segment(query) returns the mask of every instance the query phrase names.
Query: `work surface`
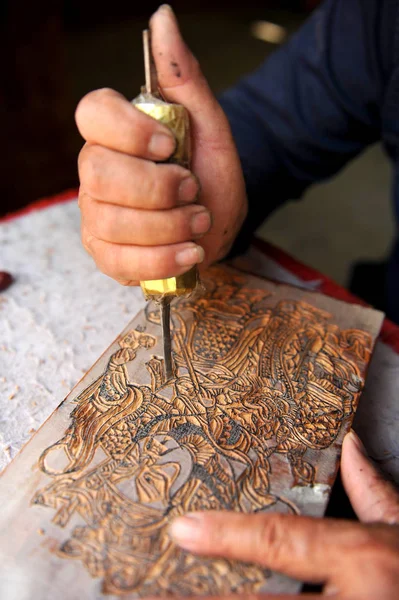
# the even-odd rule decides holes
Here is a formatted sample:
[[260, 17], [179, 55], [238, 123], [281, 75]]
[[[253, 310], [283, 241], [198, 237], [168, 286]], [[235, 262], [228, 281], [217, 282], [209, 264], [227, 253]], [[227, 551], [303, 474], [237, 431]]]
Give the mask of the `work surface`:
[[383, 315], [378, 311], [338, 301], [328, 296], [258, 278], [225, 265], [217, 265], [202, 274], [202, 288], [195, 297], [177, 299], [171, 307], [174, 370], [171, 379], [165, 380], [159, 309], [151, 303], [133, 319], [3, 473], [0, 489], [0, 564], [0, 596], [18, 600], [33, 598], [52, 600], [59, 590], [65, 600], [74, 600], [82, 594], [89, 600], [109, 597], [210, 596], [299, 591], [302, 583], [254, 565], [195, 557], [179, 549], [169, 537], [169, 525], [178, 515], [205, 510], [230, 510], [248, 513], [271, 512], [323, 516], [336, 473], [342, 439], [351, 426]]
[[[1, 269], [11, 272], [17, 281], [0, 296], [0, 469], [4, 467], [53, 411], [71, 389], [144, 304], [140, 290], [122, 287], [100, 273], [81, 247], [79, 232], [79, 212], [75, 201], [52, 205], [0, 224]], [[386, 323], [371, 365], [365, 391], [360, 402], [355, 425], [370, 453], [383, 469], [399, 483], [399, 403], [397, 397], [399, 378], [399, 333], [397, 328]], [[343, 297], [345, 292], [322, 277], [269, 247], [252, 247], [245, 260], [245, 266], [251, 271], [274, 279]]]

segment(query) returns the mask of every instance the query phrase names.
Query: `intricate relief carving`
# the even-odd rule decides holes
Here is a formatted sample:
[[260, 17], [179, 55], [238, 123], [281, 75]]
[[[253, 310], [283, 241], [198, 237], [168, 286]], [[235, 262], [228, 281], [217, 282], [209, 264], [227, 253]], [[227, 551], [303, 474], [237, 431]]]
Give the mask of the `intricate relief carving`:
[[[226, 509], [250, 512], [272, 509], [299, 512], [295, 505], [275, 491], [279, 478], [292, 474], [288, 485], [317, 483], [317, 463], [307, 456], [307, 451], [327, 449], [335, 440], [346, 418], [353, 414], [362, 385], [361, 375], [371, 353], [371, 336], [359, 330], [340, 331], [327, 313], [303, 302], [288, 300], [273, 304], [268, 291], [245, 288], [246, 279], [213, 267], [205, 296], [194, 301], [182, 300], [174, 305], [172, 317], [175, 379], [165, 384], [161, 358], [153, 356], [145, 363], [152, 382], [146, 386], [130, 380], [126, 365], [155, 346], [156, 338], [137, 328], [118, 341], [121, 349], [113, 354], [103, 374], [76, 398], [71, 423], [63, 438], [43, 452], [39, 467], [53, 479], [51, 483], [35, 495], [33, 502], [55, 509], [54, 522], [64, 528], [74, 515], [79, 524], [58, 552], [61, 557], [80, 559], [93, 577], [102, 577], [104, 592], [118, 594], [130, 592], [142, 596], [167, 594], [188, 595], [251, 593], [259, 590], [269, 573], [258, 567], [196, 558], [177, 549], [166, 533], [170, 519], [187, 512], [205, 509]], [[146, 322], [159, 323], [159, 314], [148, 305]], [[272, 466], [275, 456], [286, 462], [285, 475]]]

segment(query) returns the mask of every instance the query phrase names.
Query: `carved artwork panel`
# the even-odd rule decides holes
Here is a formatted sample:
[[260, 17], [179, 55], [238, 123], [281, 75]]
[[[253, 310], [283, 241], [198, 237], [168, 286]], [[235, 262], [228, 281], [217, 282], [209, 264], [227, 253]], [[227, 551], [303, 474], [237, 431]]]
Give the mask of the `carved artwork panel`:
[[[53, 549], [58, 557], [79, 562], [92, 578], [100, 578], [103, 594], [140, 596], [251, 593], [264, 589], [270, 574], [262, 568], [219, 560], [205, 560], [180, 551], [168, 537], [168, 526], [172, 519], [189, 511], [221, 509], [249, 512], [276, 510], [298, 514], [302, 510], [295, 498], [332, 483], [335, 471], [336, 444], [350, 426], [363, 384], [375, 337], [362, 329], [337, 326], [334, 314], [313, 304], [311, 294], [299, 293], [286, 298], [274, 293], [274, 285], [248, 286], [248, 276], [217, 267], [210, 269], [205, 280], [206, 293], [198, 298], [179, 301], [172, 305], [174, 379], [164, 382], [162, 357], [156, 350], [160, 329], [158, 309], [148, 304], [144, 319], [118, 340], [118, 348], [111, 354], [102, 373], [75, 397], [69, 425], [64, 434], [42, 449], [38, 462], [43, 482], [30, 497], [32, 505], [48, 513], [54, 524], [68, 535]], [[328, 457], [328, 476], [323, 456]], [[137, 369], [137, 360], [146, 367]]]

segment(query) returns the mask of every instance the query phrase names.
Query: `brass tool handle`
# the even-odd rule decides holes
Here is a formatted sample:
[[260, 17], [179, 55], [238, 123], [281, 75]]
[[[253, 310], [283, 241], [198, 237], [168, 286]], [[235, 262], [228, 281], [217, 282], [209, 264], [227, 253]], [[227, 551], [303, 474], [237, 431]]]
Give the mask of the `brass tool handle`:
[[[170, 128], [176, 139], [176, 148], [174, 154], [167, 162], [173, 163], [189, 169], [191, 162], [191, 141], [189, 117], [188, 112], [182, 105], [167, 103], [162, 99], [158, 89], [155, 66], [152, 58], [149, 31], [145, 31], [143, 35], [146, 79], [146, 85], [142, 93], [132, 101], [135, 107]], [[146, 298], [160, 301], [164, 298], [169, 297], [181, 296], [189, 294], [198, 286], [198, 270], [195, 266], [187, 272], [178, 276], [165, 279], [144, 281], [140, 282], [141, 287]]]

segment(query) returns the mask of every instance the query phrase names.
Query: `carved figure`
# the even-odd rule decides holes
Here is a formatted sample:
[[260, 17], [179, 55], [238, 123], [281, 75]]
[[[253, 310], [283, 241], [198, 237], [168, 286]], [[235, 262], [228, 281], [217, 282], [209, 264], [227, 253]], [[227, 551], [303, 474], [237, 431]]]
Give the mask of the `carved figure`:
[[[207, 509], [226, 509], [250, 512], [267, 510], [278, 505], [279, 509], [298, 513], [298, 507], [273, 489], [279, 474], [271, 469], [275, 455], [285, 460], [294, 485], [311, 485], [317, 482], [317, 468], [306, 452], [327, 449], [336, 439], [345, 420], [352, 415], [363, 384], [360, 374], [370, 358], [372, 336], [359, 330], [341, 330], [331, 322], [330, 314], [299, 301], [280, 301], [272, 305], [268, 291], [245, 288], [245, 277], [233, 276], [216, 267], [211, 270], [206, 293], [201, 299], [179, 301], [172, 309], [175, 378], [165, 384], [161, 359], [154, 355], [146, 364], [152, 383], [147, 385], [129, 380], [127, 364], [155, 346], [156, 338], [136, 328], [119, 341], [120, 349], [113, 354], [104, 373], [77, 397], [70, 425], [63, 438], [47, 449], [40, 458], [40, 468], [53, 479], [47, 487], [37, 492], [32, 502], [55, 509], [54, 522], [62, 527], [76, 514], [82, 523], [57, 551], [61, 557], [80, 559], [93, 577], [101, 577], [105, 593], [122, 594], [128, 592], [143, 596], [164, 594], [189, 595], [251, 593], [261, 588], [268, 573], [257, 566], [232, 564], [225, 560], [209, 561], [188, 555], [173, 545], [166, 530], [171, 519], [186, 512]], [[148, 305], [146, 313], [147, 322], [159, 323], [158, 313]]]

